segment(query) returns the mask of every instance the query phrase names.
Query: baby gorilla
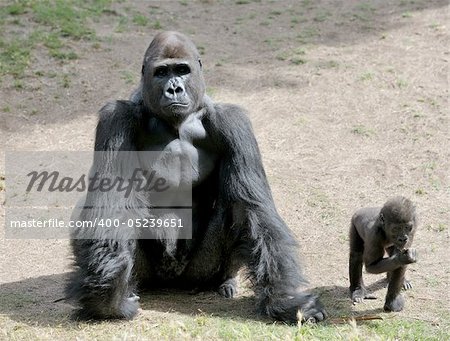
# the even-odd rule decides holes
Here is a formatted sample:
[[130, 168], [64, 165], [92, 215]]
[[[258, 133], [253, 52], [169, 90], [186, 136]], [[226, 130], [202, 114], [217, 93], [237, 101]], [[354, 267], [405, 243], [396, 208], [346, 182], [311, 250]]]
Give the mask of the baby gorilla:
[[[410, 289], [411, 285], [405, 278], [406, 265], [417, 262], [417, 254], [415, 249], [409, 248], [412, 242], [417, 225], [415, 208], [412, 202], [406, 198], [401, 196], [393, 198], [386, 202], [382, 208], [376, 207], [362, 208], [353, 215], [350, 230], [350, 246], [349, 269], [351, 298], [355, 304], [361, 302], [366, 298], [375, 298], [368, 294], [363, 282], [362, 273], [362, 265], [364, 261], [367, 272], [376, 274], [386, 272], [389, 283], [384, 307], [384, 311], [401, 311], [404, 306], [404, 299], [400, 294], [401, 288]], [[389, 256], [384, 258], [386, 252]]]

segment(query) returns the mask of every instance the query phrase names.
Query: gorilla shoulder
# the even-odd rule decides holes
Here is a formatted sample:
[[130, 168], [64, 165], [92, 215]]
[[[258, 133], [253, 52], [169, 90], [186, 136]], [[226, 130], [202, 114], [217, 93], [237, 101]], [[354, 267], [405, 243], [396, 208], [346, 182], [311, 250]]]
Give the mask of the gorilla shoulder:
[[105, 121], [111, 120], [113, 118], [121, 118], [125, 119], [132, 120], [133, 118], [138, 119], [141, 117], [142, 113], [140, 105], [132, 101], [128, 100], [117, 100], [113, 101], [109, 101], [100, 109], [98, 114], [100, 122]]
[[[135, 150], [133, 145], [136, 137], [142, 115], [141, 106], [133, 102], [124, 100], [119, 100], [115, 101], [109, 102], [101, 108], [98, 114], [98, 123], [96, 132], [95, 149], [97, 151], [114, 150]], [[126, 138], [126, 136], [132, 137], [134, 138]]]
[[236, 135], [245, 134], [253, 134], [253, 130], [251, 122], [245, 109], [239, 106], [234, 104], [216, 103], [214, 106], [214, 112], [213, 119], [215, 126], [219, 127], [219, 134], [234, 138]]

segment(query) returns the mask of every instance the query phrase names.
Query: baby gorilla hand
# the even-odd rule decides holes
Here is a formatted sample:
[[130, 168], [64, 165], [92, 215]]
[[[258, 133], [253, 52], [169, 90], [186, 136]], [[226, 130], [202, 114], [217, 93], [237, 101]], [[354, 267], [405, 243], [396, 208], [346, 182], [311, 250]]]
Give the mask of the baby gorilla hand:
[[417, 253], [415, 249], [406, 249], [404, 250], [398, 254], [398, 260], [403, 264], [409, 264], [417, 262]]

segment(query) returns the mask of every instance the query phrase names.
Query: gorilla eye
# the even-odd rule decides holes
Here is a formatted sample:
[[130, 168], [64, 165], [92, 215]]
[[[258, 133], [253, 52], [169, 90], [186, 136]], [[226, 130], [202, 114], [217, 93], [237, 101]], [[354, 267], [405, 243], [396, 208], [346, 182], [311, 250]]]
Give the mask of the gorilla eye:
[[154, 77], [164, 77], [168, 75], [168, 68], [165, 66], [161, 66], [163, 67], [158, 67], [154, 72]]
[[175, 66], [174, 70], [175, 74], [177, 74], [179, 76], [185, 75], [190, 73], [191, 71], [189, 66], [185, 64], [181, 64], [176, 66]]
[[393, 225], [392, 227], [392, 231], [395, 233], [399, 233], [401, 230], [401, 226], [397, 225]]

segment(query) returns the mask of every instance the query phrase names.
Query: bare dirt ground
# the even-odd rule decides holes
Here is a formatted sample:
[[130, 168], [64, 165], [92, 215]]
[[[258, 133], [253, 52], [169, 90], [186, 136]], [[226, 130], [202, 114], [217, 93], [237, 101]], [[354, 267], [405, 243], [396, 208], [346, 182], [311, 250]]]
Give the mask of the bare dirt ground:
[[[117, 31], [117, 14], [133, 11], [146, 13], [164, 29], [179, 30], [189, 35], [202, 51], [208, 92], [215, 101], [236, 103], [248, 109], [278, 209], [299, 240], [305, 271], [312, 287], [320, 293], [331, 316], [351, 315], [355, 312], [373, 312], [389, 318], [425, 321], [430, 328], [449, 328], [449, 234], [450, 214], [448, 90], [448, 1], [292, 1], [235, 3], [222, 1], [178, 2], [138, 1], [112, 4], [113, 11], [92, 23], [100, 42], [73, 41], [71, 47], [79, 54], [79, 59], [57, 62], [37, 47], [22, 89], [12, 86], [12, 78], [7, 76], [1, 81], [0, 120], [2, 153], [6, 150], [92, 150], [97, 111], [107, 100], [127, 98], [138, 82], [143, 53], [157, 29], [147, 26], [130, 25], [123, 30]], [[348, 296], [348, 228], [351, 214], [362, 206], [381, 205], [393, 195], [405, 195], [417, 203], [420, 225], [414, 243], [421, 259], [406, 272], [415, 287], [406, 293], [406, 307], [403, 312], [389, 315], [381, 313], [385, 291], [381, 276], [365, 275], [366, 281], [379, 298], [356, 307], [351, 306]], [[65, 274], [70, 270], [70, 252], [67, 240], [13, 240], [1, 238], [0, 243], [0, 307], [6, 333], [27, 324], [37, 328], [36, 335], [51, 335], [52, 328], [67, 321], [72, 306], [52, 301], [61, 297]], [[177, 313], [194, 314], [198, 306], [181, 295], [145, 301], [138, 319], [149, 322], [172, 309]], [[235, 309], [233, 304], [208, 296], [212, 303], [200, 303], [201, 310], [213, 314]], [[28, 28], [6, 25], [4, 35], [20, 35]], [[241, 315], [251, 314], [251, 303], [241, 298]], [[42, 77], [35, 76], [36, 69], [42, 71]], [[62, 86], [62, 74], [69, 83]]]

